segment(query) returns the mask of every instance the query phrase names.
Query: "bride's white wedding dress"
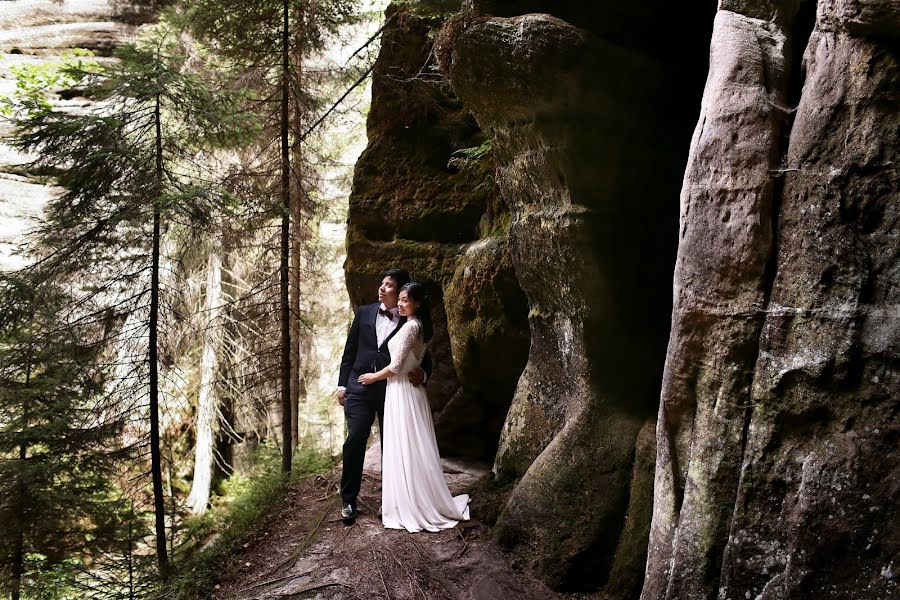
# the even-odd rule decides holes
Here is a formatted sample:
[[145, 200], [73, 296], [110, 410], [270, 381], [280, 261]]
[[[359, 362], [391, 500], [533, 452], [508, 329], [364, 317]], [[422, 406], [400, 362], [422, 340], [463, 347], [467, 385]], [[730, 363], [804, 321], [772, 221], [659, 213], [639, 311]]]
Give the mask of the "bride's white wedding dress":
[[412, 317], [387, 343], [392, 359], [390, 370], [395, 374], [388, 378], [385, 397], [382, 468], [382, 520], [385, 528], [404, 529], [410, 532], [437, 531], [454, 527], [460, 521], [469, 519], [468, 495], [451, 496], [443, 473], [429, 405], [424, 387], [411, 384], [406, 375], [419, 365], [424, 354], [424, 345], [421, 322]]

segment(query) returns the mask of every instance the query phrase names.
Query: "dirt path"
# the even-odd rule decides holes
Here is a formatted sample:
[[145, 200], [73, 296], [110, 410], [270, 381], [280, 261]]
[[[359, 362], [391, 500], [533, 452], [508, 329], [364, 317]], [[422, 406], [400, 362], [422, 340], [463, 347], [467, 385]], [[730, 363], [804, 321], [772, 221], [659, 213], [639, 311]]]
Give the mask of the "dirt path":
[[[380, 471], [377, 459], [380, 453], [376, 445], [368, 453], [358, 518], [352, 526], [345, 526], [339, 518], [340, 499], [336, 492], [340, 473], [339, 467], [327, 476], [304, 481], [293, 488], [286, 506], [269, 520], [258, 538], [228, 565], [223, 565], [225, 574], [213, 597], [225, 599], [266, 599], [283, 598], [427, 600], [478, 600], [499, 599], [546, 600], [561, 598], [532, 577], [517, 571], [511, 566], [506, 555], [490, 541], [490, 528], [481, 523], [477, 512], [473, 510], [472, 520], [449, 531], [416, 534], [384, 529], [376, 514], [380, 501]], [[444, 467], [453, 494], [468, 492], [485, 471], [485, 467], [445, 460]]]

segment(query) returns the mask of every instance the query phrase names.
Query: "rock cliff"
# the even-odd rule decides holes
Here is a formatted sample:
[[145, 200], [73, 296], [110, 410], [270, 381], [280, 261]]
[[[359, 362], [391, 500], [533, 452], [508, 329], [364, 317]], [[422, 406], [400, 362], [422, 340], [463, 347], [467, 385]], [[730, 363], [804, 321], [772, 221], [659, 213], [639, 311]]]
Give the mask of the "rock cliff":
[[[497, 181], [513, 216], [509, 234], [513, 265], [530, 303], [531, 350], [500, 440], [495, 466], [497, 477], [517, 482], [497, 525], [501, 543], [517, 549], [555, 588], [577, 590], [604, 588], [611, 597], [635, 597], [640, 591], [651, 505], [654, 456], [653, 425], [669, 325], [671, 277], [678, 220], [673, 200], [682, 176], [689, 126], [696, 114], [691, 101], [660, 102], [676, 81], [669, 61], [633, 36], [641, 28], [659, 28], [658, 16], [641, 24], [642, 10], [590, 9], [576, 3], [534, 3], [528, 8], [554, 13], [504, 17], [488, 16], [479, 11], [515, 12], [507, 5], [478, 3], [445, 27], [440, 42], [441, 63], [457, 93], [492, 140], [497, 153]], [[681, 78], [695, 101], [699, 100], [699, 82]], [[579, 27], [554, 15], [572, 19]]]
[[897, 203], [898, 103], [897, 3], [847, 1], [806, 2], [723, 2], [716, 17], [711, 49], [712, 63], [682, 193], [681, 236], [675, 278], [675, 309], [659, 416], [655, 506], [644, 598], [886, 598], [896, 594], [898, 467], [898, 353], [900, 312], [891, 293], [898, 285]]
[[[718, 3], [620, 5], [538, 0], [470, 0], [446, 23], [417, 21], [420, 32], [442, 26], [433, 54], [453, 89], [432, 85], [424, 96], [410, 85], [374, 88], [368, 153], [358, 173], [352, 203], [385, 206], [375, 227], [351, 205], [348, 270], [355, 301], [366, 299], [380, 266], [399, 259], [424, 275], [447, 305], [435, 354], [456, 368], [435, 382], [447, 446], [451, 429], [483, 437], [482, 452], [496, 448], [494, 475], [510, 490], [496, 525], [498, 540], [557, 590], [598, 591], [605, 598], [883, 598], [896, 594], [898, 470], [898, 376], [900, 247], [897, 240], [898, 51], [900, 8], [888, 0], [723, 0]], [[489, 140], [492, 188], [473, 188], [472, 172], [438, 171], [455, 149], [480, 145]], [[510, 402], [503, 428], [454, 422], [502, 385]], [[376, 107], [381, 97], [426, 99], [433, 112]], [[509, 351], [496, 345], [514, 333], [518, 357], [501, 377], [493, 369]], [[430, 44], [424, 41], [403, 72], [428, 72]], [[449, 180], [459, 196], [437, 202], [411, 190], [443, 191]], [[387, 32], [380, 67], [400, 63], [388, 44], [400, 34]]]

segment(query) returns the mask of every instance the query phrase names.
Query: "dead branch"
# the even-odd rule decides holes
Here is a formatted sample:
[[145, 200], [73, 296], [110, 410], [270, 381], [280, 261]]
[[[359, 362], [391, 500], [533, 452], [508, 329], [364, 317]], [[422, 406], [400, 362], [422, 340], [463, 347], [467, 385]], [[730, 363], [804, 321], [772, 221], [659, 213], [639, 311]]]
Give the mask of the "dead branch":
[[370, 548], [373, 557], [373, 561], [378, 571], [386, 596], [388, 600], [392, 600], [390, 593], [386, 584], [382, 570], [377, 560], [377, 557], [374, 546], [371, 536], [367, 530], [366, 535]]
[[410, 580], [414, 583], [416, 587], [422, 595], [425, 600], [429, 600], [427, 595], [424, 591], [416, 578], [412, 574], [406, 566], [398, 559], [389, 546], [385, 546], [385, 549], [390, 553], [392, 557], [397, 563], [406, 573]]
[[331, 548], [331, 549], [328, 553], [325, 558], [329, 558], [343, 543], [348, 536], [350, 532], [353, 528], [357, 526], [357, 524], [355, 521], [353, 524], [346, 528], [344, 534], [335, 546]]
[[464, 536], [461, 529], [456, 529], [457, 533], [459, 537], [463, 542], [463, 547], [456, 553], [455, 558], [458, 559], [464, 554], [467, 549], [468, 545], [467, 541]]
[[[354, 587], [347, 584], [336, 582], [326, 583], [308, 587], [300, 590], [275, 594], [274, 597], [296, 597], [297, 595], [329, 587], [339, 586], [353, 590], [354, 594], [359, 597], [357, 590]], [[273, 596], [267, 596], [267, 598], [271, 598]], [[262, 598], [258, 600], [263, 600]]]
[[298, 574], [292, 574], [271, 579], [261, 582], [255, 584], [241, 589], [237, 592], [244, 592], [259, 588], [264, 586], [283, 581], [303, 577], [308, 575], [313, 571], [309, 571], [304, 573]]

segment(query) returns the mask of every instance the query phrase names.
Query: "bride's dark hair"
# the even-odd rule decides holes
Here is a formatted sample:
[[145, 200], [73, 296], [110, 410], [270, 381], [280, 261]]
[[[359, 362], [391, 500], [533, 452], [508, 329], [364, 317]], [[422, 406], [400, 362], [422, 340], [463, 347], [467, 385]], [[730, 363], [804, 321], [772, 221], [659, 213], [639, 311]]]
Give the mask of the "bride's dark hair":
[[414, 316], [421, 321], [423, 327], [424, 341], [429, 341], [433, 335], [433, 326], [430, 311], [430, 305], [429, 298], [424, 285], [417, 282], [411, 282], [406, 284], [401, 288], [401, 292], [406, 292], [410, 300], [419, 304]]

